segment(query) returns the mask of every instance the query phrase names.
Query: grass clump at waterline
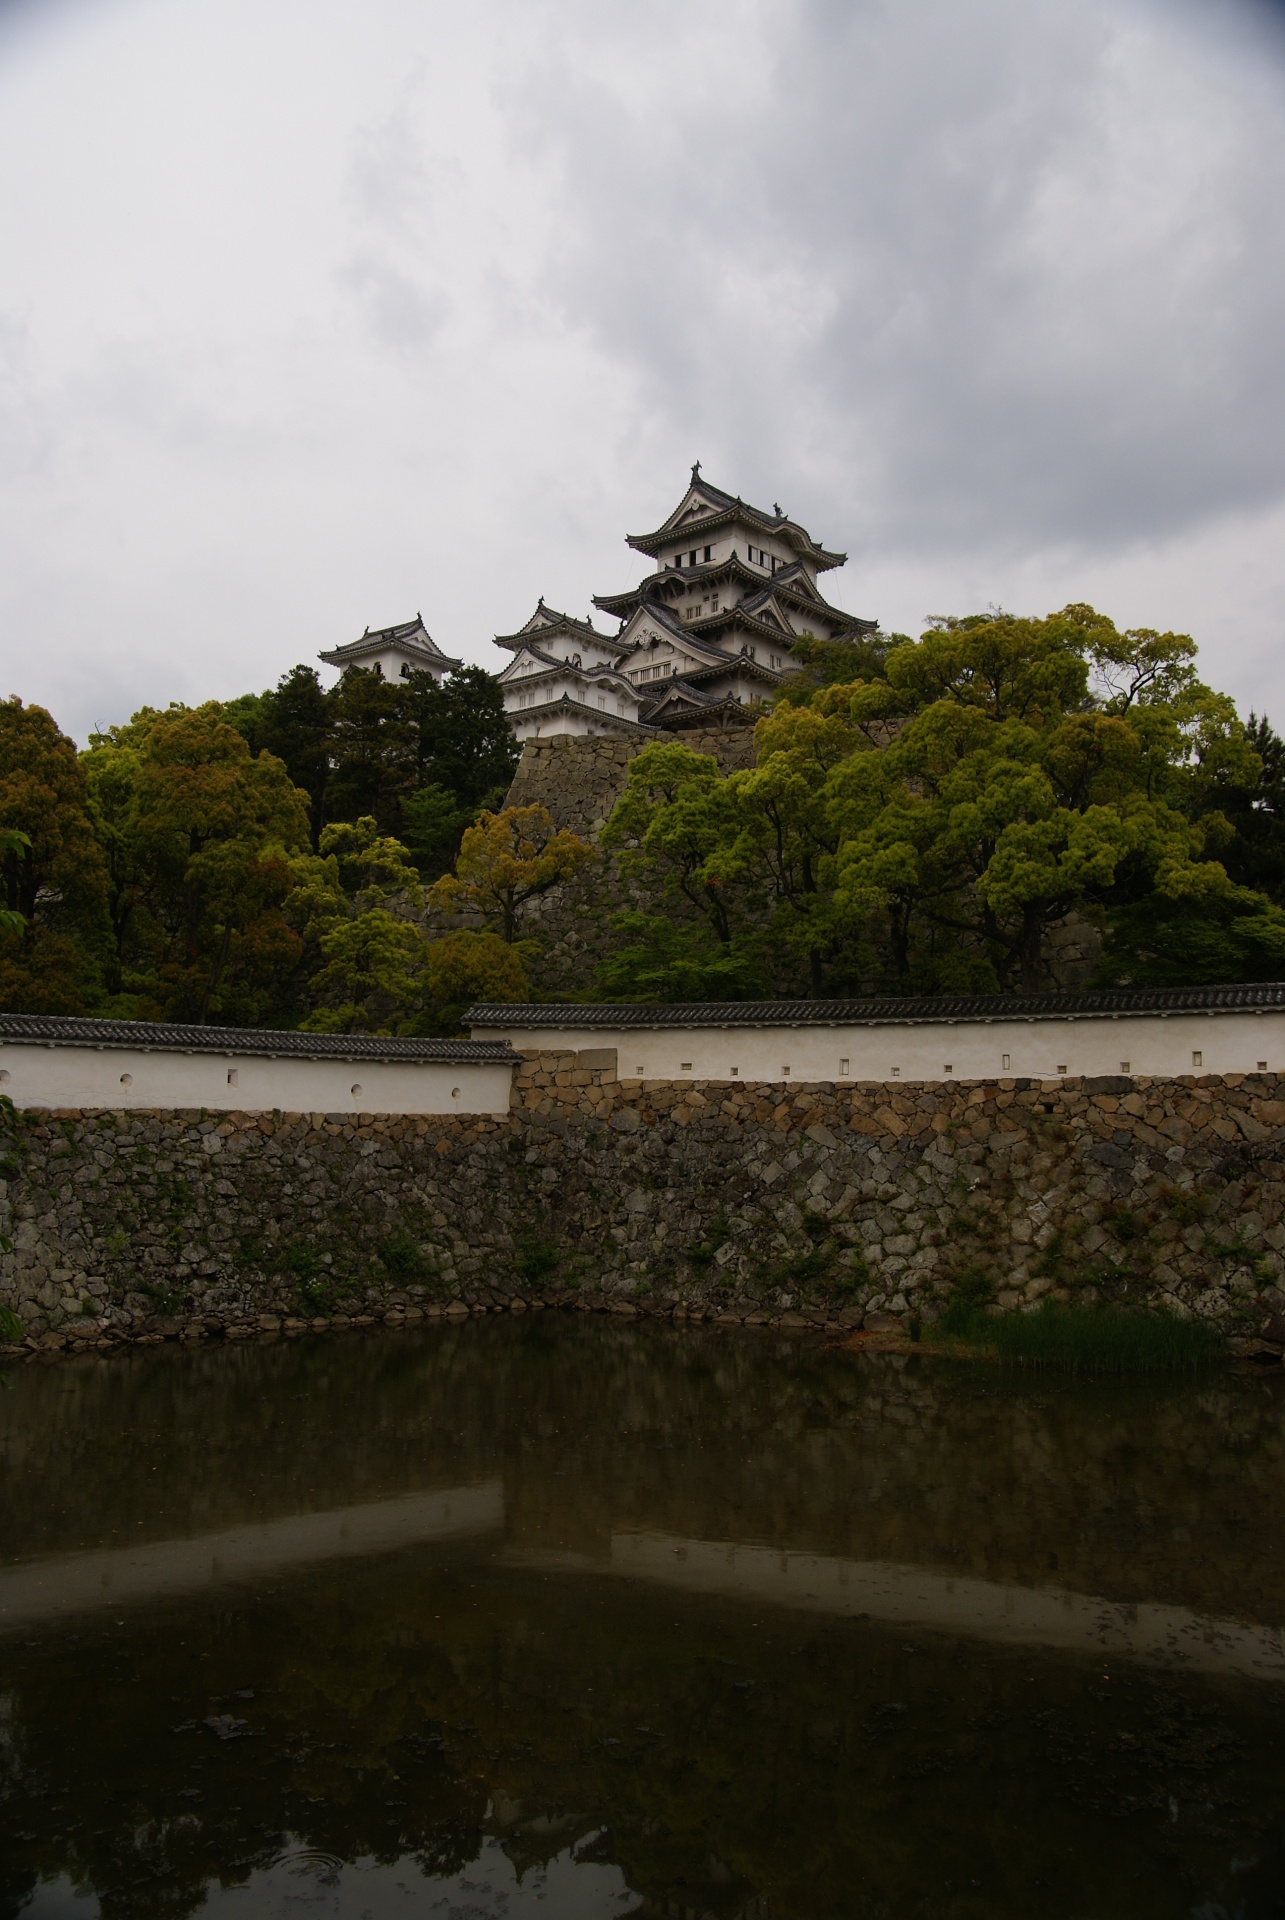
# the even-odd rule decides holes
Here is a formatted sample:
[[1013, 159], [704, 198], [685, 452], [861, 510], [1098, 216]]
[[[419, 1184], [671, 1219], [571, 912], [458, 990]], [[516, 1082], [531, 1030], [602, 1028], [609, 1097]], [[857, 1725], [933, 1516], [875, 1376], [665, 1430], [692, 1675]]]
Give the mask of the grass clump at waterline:
[[1223, 1334], [1205, 1322], [1181, 1319], [1171, 1314], [1112, 1308], [1076, 1308], [1048, 1301], [1035, 1312], [986, 1313], [970, 1306], [946, 1313], [937, 1332], [978, 1348], [988, 1348], [1003, 1362], [1098, 1374], [1196, 1373], [1212, 1367], [1226, 1357]]

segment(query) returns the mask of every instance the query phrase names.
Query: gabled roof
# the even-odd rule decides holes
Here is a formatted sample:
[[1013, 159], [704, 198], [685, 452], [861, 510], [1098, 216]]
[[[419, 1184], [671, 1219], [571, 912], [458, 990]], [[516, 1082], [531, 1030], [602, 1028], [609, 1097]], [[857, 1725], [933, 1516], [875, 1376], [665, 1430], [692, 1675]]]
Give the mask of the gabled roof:
[[480, 1003], [470, 1007], [463, 1018], [470, 1028], [650, 1028], [807, 1027], [968, 1022], [1046, 1018], [1061, 1019], [1103, 1015], [1127, 1017], [1162, 1013], [1207, 1012], [1285, 1008], [1285, 982], [1161, 989], [1111, 989], [1091, 992], [830, 1000], [647, 1005], [631, 1004], [526, 1004]]
[[[560, 698], [545, 701], [531, 707], [510, 712], [507, 716], [511, 724], [527, 725], [544, 717], [573, 712], [581, 712], [596, 725], [604, 726], [646, 739], [651, 737], [653, 730], [638, 720], [600, 709], [592, 708], [564, 692]], [[631, 693], [637, 691], [631, 687]]]
[[663, 724], [660, 717], [668, 707], [675, 706], [687, 708], [706, 709], [725, 704], [720, 696], [707, 693], [683, 676], [675, 676], [659, 684], [654, 698], [644, 702], [647, 722], [654, 726]]
[[[639, 599], [651, 597], [654, 592], [670, 585], [678, 585], [680, 591], [692, 582], [714, 584], [725, 579], [734, 579], [747, 587], [762, 587], [765, 578], [762, 571], [733, 552], [722, 559], [678, 571], [671, 567], [660, 568], [645, 577], [636, 588], [614, 595], [595, 596], [593, 604], [601, 610], [623, 619]], [[802, 571], [801, 563], [796, 563], [775, 577], [782, 578]]]
[[[879, 622], [852, 615], [826, 601], [799, 562], [768, 577], [734, 557], [678, 574], [670, 568], [648, 575], [634, 591], [612, 596], [595, 596], [594, 605], [626, 623], [640, 607], [664, 609], [673, 623], [685, 633], [716, 623], [726, 625], [729, 617], [743, 612], [751, 616], [778, 594], [793, 607], [821, 616], [832, 626], [850, 634], [877, 632]], [[709, 581], [735, 576], [749, 589], [740, 600], [691, 624], [678, 620], [665, 601], [657, 597], [667, 582]], [[784, 629], [787, 638], [798, 638], [788, 626]]]
[[[650, 619], [654, 618], [655, 624], [664, 630], [674, 643], [689, 648], [692, 654], [713, 666], [736, 657], [701, 637], [702, 629], [709, 625], [709, 621], [689, 623], [678, 620], [668, 608], [659, 607], [655, 602], [647, 602], [637, 610], [641, 616]], [[621, 649], [622, 659], [626, 659], [643, 650], [637, 643]]]
[[672, 542], [689, 518], [693, 533], [698, 527], [702, 535], [710, 529], [733, 523], [738, 518], [773, 534], [786, 537], [795, 548], [806, 552], [813, 565], [822, 570], [843, 565], [848, 557], [845, 553], [827, 550], [814, 541], [804, 528], [779, 510], [769, 513], [728, 494], [702, 479], [697, 462], [693, 467], [690, 484], [678, 506], [656, 531], [648, 534], [627, 536], [627, 545], [649, 554]]
[[445, 655], [432, 639], [424, 625], [421, 614], [417, 614], [414, 619], [382, 629], [366, 629], [360, 639], [331, 650], [320, 652], [318, 657], [327, 664], [345, 667], [387, 651], [390, 647], [403, 651], [411, 660], [422, 659], [424, 667], [459, 668], [463, 663], [462, 659]]
[[496, 676], [497, 682], [506, 687], [538, 685], [555, 674], [564, 677], [572, 675], [594, 684], [604, 681], [623, 686], [633, 695], [637, 690], [618, 666], [607, 663], [578, 665], [544, 654], [528, 641], [523, 643], [521, 650], [541, 662], [541, 670], [527, 675], [518, 675], [516, 668], [520, 654], [516, 654], [513, 662]]
[[514, 633], [494, 636], [495, 644], [511, 650], [527, 642], [532, 634], [545, 630], [555, 631], [564, 630], [608, 648], [614, 646], [613, 637], [599, 632], [590, 621], [582, 621], [546, 606], [541, 597], [533, 614], [520, 630]]

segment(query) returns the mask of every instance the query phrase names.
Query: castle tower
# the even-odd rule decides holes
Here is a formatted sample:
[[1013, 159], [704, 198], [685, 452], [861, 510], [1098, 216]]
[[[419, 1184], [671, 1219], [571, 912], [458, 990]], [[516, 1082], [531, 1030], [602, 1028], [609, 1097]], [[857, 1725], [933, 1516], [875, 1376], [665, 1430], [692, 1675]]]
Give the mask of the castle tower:
[[425, 628], [421, 614], [412, 620], [380, 630], [367, 630], [358, 640], [318, 654], [322, 661], [343, 671], [350, 667], [359, 667], [387, 679], [405, 679], [414, 671], [428, 672], [439, 682], [447, 672], [461, 667], [462, 660], [447, 656], [439, 649]]
[[877, 631], [877, 622], [848, 615], [825, 600], [817, 585], [818, 574], [844, 565], [847, 555], [825, 549], [783, 511], [757, 509], [702, 480], [697, 462], [682, 500], [654, 532], [627, 537], [629, 546], [651, 558], [653, 568], [631, 592], [594, 597], [595, 606], [621, 623], [614, 637], [540, 606], [521, 632], [496, 639], [516, 655], [500, 675], [508, 711], [518, 740], [562, 733], [622, 733], [742, 724], [800, 667], [793, 646], [803, 636], [836, 641]]

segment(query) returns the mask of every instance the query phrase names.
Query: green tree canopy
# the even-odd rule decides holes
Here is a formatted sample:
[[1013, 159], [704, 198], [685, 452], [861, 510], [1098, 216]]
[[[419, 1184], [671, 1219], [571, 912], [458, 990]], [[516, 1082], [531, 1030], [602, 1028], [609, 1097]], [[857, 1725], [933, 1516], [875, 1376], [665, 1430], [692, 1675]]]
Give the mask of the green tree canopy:
[[597, 857], [595, 849], [568, 829], [559, 829], [551, 814], [542, 805], [508, 808], [497, 814], [483, 811], [475, 824], [464, 832], [455, 873], [437, 880], [428, 899], [433, 910], [449, 913], [472, 910], [479, 914], [487, 927], [511, 945], [519, 936], [521, 907], [559, 883], [569, 879], [586, 863]]
[[265, 751], [254, 757], [243, 735], [224, 721], [217, 703], [194, 709], [143, 710], [126, 725], [93, 737], [82, 764], [109, 864], [117, 984], [156, 1002], [169, 1018], [268, 1018], [274, 995], [273, 978], [298, 952], [298, 938], [279, 911], [291, 884], [289, 855], [308, 846], [306, 797], [293, 786], [282, 763]]
[[107, 950], [107, 871], [91, 822], [88, 785], [75, 748], [45, 709], [12, 698], [0, 703], [0, 907], [9, 918], [0, 932], [0, 1004], [12, 1011], [78, 1013], [91, 1005], [98, 989], [100, 963]]

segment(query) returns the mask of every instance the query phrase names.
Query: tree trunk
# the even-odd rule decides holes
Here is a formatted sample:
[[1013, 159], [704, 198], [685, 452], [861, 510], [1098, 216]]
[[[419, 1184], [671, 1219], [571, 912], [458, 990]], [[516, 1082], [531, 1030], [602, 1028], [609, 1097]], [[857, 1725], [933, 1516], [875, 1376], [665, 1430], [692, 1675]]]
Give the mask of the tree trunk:
[[1045, 921], [1043, 904], [1031, 904], [1024, 909], [1020, 955], [1021, 988], [1024, 993], [1038, 993], [1042, 987], [1042, 939]]
[[230, 922], [225, 925], [216, 964], [203, 994], [197, 1024], [206, 1025], [210, 1001], [220, 979], [229, 952], [232, 933], [232, 927]]

